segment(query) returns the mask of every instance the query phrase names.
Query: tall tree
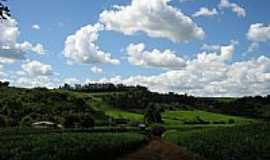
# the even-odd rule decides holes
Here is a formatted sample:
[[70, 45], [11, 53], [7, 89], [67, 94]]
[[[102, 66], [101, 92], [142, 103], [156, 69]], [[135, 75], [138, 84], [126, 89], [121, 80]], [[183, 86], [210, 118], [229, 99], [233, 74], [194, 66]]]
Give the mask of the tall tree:
[[147, 108], [145, 112], [144, 119], [145, 123], [149, 124], [156, 123], [163, 123], [161, 114], [161, 110], [157, 105], [150, 103], [147, 107]]
[[7, 19], [7, 16], [11, 16], [10, 11], [8, 7], [9, 6], [7, 6], [2, 2], [4, 1], [5, 3], [6, 0], [0, 0], [0, 20], [3, 19]]

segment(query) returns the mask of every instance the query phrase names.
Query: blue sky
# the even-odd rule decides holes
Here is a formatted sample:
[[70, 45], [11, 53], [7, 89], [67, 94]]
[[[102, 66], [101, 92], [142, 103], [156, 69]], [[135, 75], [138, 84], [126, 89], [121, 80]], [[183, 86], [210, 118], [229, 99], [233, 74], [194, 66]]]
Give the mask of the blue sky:
[[[44, 84], [46, 86], [56, 86], [64, 82], [83, 83], [87, 81], [120, 83], [145, 85], [155, 91], [167, 92], [171, 90], [180, 93], [187, 92], [191, 94], [203, 96], [207, 95], [216, 96], [236, 96], [260, 94], [270, 94], [269, 70], [264, 68], [269, 68], [270, 31], [270, 12], [268, 12], [270, 1], [266, 0], [224, 0], [223, 7], [220, 0], [151, 0], [148, 4], [137, 1], [150, 10], [139, 10], [131, 0], [104, 0], [96, 1], [76, 0], [39, 1], [35, 0], [15, 1], [9, 0], [8, 4], [12, 12], [12, 18], [17, 22], [16, 26], [20, 32], [15, 43], [21, 43], [28, 41], [33, 44], [41, 43], [46, 54], [37, 54], [31, 49], [25, 52], [25, 60], [17, 60], [13, 63], [0, 63], [2, 70], [2, 79], [11, 81], [13, 85], [28, 87]], [[119, 60], [120, 64], [116, 65], [109, 63], [94, 62], [90, 60], [82, 62], [77, 61], [71, 65], [68, 61], [74, 62], [74, 58], [66, 56], [65, 50], [67, 37], [73, 35], [83, 27], [89, 25], [93, 26], [99, 22], [104, 28], [97, 32], [98, 38], [92, 42], [103, 52], [109, 53], [113, 59]], [[203, 65], [217, 67], [217, 72], [212, 69], [202, 69], [201, 73], [208, 74], [210, 71], [216, 73], [221, 69], [225, 70], [219, 80], [213, 79], [206, 80], [189, 69], [196, 66], [199, 60], [198, 55], [204, 52], [211, 58], [214, 54], [221, 57], [222, 53], [221, 48], [228, 46], [233, 47], [232, 56], [221, 62], [208, 64], [210, 62], [206, 59]], [[167, 25], [149, 22], [143, 26], [138, 27], [141, 22], [130, 22], [131, 29], [137, 30], [128, 35], [125, 26], [129, 23], [117, 20], [120, 11], [124, 15], [135, 16], [126, 9], [131, 6], [142, 18], [133, 17], [128, 20], [141, 21], [153, 10], [160, 14], [156, 17], [152, 15], [153, 19], [162, 17], [163, 12], [154, 7], [159, 4], [169, 10], [163, 14], [175, 13], [171, 19], [163, 20]], [[195, 32], [196, 27], [203, 30], [204, 35], [185, 35], [185, 26], [177, 16], [178, 12], [189, 18], [192, 22], [190, 26]], [[239, 75], [233, 78], [229, 77], [229, 73], [237, 62], [242, 62], [249, 67], [242, 67], [251, 70], [255, 69], [257, 73], [250, 73], [246, 70], [239, 70]], [[138, 48], [138, 44], [143, 44], [144, 48], [139, 54], [141, 59], [134, 61], [135, 51], [128, 53], [127, 48], [130, 44], [134, 44], [133, 48]], [[169, 54], [178, 57], [179, 61], [168, 58], [166, 64], [160, 65], [164, 59], [161, 57], [165, 50], [170, 50]], [[184, 33], [176, 33], [178, 42], [173, 41], [170, 36], [164, 36], [165, 32], [174, 33], [178, 28]], [[253, 24], [261, 24], [252, 34], [260, 34], [247, 37], [248, 32]], [[50, 85], [43, 82], [32, 84], [28, 81], [36, 81], [37, 76], [50, 81]], [[105, 15], [105, 20], [101, 20], [100, 15], [103, 11], [113, 12], [115, 16], [110, 18], [109, 14]], [[198, 16], [193, 15], [203, 7], [208, 9], [209, 14], [203, 13]], [[259, 71], [254, 67], [250, 69], [249, 60], [264, 69]], [[235, 83], [240, 81], [242, 85], [238, 90], [232, 89]], [[257, 64], [259, 57], [264, 57], [267, 64]], [[195, 82], [190, 77], [197, 75], [202, 81]], [[40, 71], [34, 67], [45, 65], [45, 69]], [[192, 87], [201, 82], [207, 87]], [[256, 80], [244, 80], [254, 75]], [[252, 43], [256, 47], [248, 51]], [[115, 25], [111, 29], [105, 28], [112, 24]], [[185, 62], [182, 68], [180, 63], [181, 59]], [[176, 76], [163, 80], [171, 74]], [[159, 31], [159, 35], [153, 35], [154, 31]], [[214, 8], [218, 13], [210, 13]], [[46, 74], [46, 64], [50, 71]], [[152, 53], [155, 48], [158, 52], [157, 54]], [[95, 53], [84, 53], [89, 56]], [[161, 79], [153, 83], [153, 79]], [[121, 10], [115, 6], [122, 6]], [[177, 19], [180, 23], [173, 23]], [[208, 45], [208, 49], [201, 48]], [[100, 69], [93, 71], [93, 67]], [[20, 70], [21, 74], [14, 74]], [[176, 9], [172, 12], [169, 8]], [[240, 12], [234, 11], [235, 7]], [[40, 64], [30, 63], [34, 61]], [[215, 49], [209, 49], [214, 46], [215, 44]], [[170, 65], [177, 62], [175, 66]], [[257, 75], [258, 71], [262, 73]]]

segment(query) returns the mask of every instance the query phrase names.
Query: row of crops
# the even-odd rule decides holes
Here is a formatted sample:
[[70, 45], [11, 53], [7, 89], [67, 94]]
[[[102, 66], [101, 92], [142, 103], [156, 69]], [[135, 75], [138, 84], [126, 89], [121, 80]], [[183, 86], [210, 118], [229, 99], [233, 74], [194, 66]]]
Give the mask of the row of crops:
[[92, 160], [106, 160], [110, 159], [111, 160], [137, 148], [144, 144], [145, 139], [144, 135], [133, 133], [70, 133], [54, 133], [50, 134], [21, 135], [1, 136], [0, 139], [0, 159], [7, 160], [60, 160], [58, 159], [73, 160], [81, 159], [83, 160], [87, 159]]
[[182, 131], [176, 130], [165, 133], [163, 138], [168, 141], [173, 142], [185, 147], [192, 152], [197, 153], [209, 160], [270, 160], [270, 124], [254, 124], [246, 126], [240, 126], [221, 128], [202, 129], [198, 130]]

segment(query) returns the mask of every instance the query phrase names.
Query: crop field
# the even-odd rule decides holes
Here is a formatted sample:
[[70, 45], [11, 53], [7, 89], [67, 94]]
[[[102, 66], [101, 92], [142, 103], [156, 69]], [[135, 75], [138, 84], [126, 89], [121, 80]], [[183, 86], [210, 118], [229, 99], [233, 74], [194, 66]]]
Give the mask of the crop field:
[[[255, 120], [246, 118], [239, 117], [220, 114], [207, 112], [203, 111], [164, 111], [166, 112], [162, 113], [162, 118], [164, 122], [165, 127], [170, 128], [175, 128], [192, 125], [214, 126], [235, 125], [248, 124], [254, 122], [255, 122]], [[110, 116], [117, 119], [127, 119], [131, 121], [134, 121], [143, 122], [144, 118], [143, 114], [137, 113], [128, 112], [119, 110], [108, 110], [110, 111], [106, 111], [106, 115]], [[208, 123], [203, 123], [197, 122], [198, 117], [201, 121], [206, 122]]]
[[217, 128], [194, 130], [186, 131], [172, 130], [167, 132], [162, 136], [166, 140], [172, 142], [185, 147], [192, 152], [197, 153], [209, 160], [270, 160], [270, 128], [269, 124], [251, 124], [253, 125]]
[[107, 115], [117, 119], [127, 119], [131, 121], [136, 121], [143, 122], [144, 118], [144, 115], [142, 114], [129, 112], [117, 110], [110, 110], [112, 111], [107, 111], [105, 112], [106, 114]]
[[63, 159], [67, 160], [84, 159], [97, 159], [102, 160], [113, 159], [129, 151], [137, 148], [144, 144], [144, 135], [132, 133], [68, 133], [61, 134], [48, 134], [28, 135], [24, 135], [0, 136], [0, 159], [7, 160], [56, 160]]
[[174, 126], [188, 124], [200, 124], [201, 123], [199, 122], [197, 123], [198, 119], [201, 121], [202, 121], [201, 124], [208, 125], [214, 125], [243, 124], [247, 124], [253, 122], [254, 122], [254, 120], [240, 117], [226, 115], [208, 112], [203, 111], [199, 111], [195, 110], [196, 111], [167, 111], [162, 114], [162, 116], [166, 126]]

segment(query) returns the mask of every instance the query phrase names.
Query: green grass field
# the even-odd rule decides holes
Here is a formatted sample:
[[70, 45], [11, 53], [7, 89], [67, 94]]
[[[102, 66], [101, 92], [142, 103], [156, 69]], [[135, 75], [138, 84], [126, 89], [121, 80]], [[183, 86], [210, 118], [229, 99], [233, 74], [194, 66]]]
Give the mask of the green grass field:
[[[254, 122], [255, 122], [255, 120], [239, 117], [220, 114], [207, 112], [203, 111], [165, 111], [162, 115], [163, 120], [166, 128], [176, 128], [187, 127], [190, 125], [187, 125], [183, 122], [196, 120], [197, 117], [199, 117], [205, 121], [209, 121], [209, 124], [205, 124], [202, 126], [216, 126], [233, 125], [237, 125], [248, 124]], [[110, 111], [106, 111], [106, 115], [110, 116], [117, 119], [129, 119], [127, 120], [134, 121], [143, 122], [144, 118], [143, 114], [137, 113], [128, 112], [119, 110], [108, 110]], [[231, 120], [235, 121], [234, 122], [233, 124], [229, 124], [230, 119]], [[226, 124], [219, 124], [219, 122], [223, 122]], [[198, 125], [196, 126], [200, 126], [202, 125]], [[217, 124], [214, 123], [216, 122]], [[196, 125], [191, 125], [194, 126]]]
[[131, 121], [134, 121], [143, 122], [144, 118], [144, 115], [142, 114], [129, 112], [117, 110], [112, 110], [104, 112], [106, 113], [106, 115], [110, 116], [116, 119], [127, 119]]
[[207, 112], [203, 111], [195, 110], [193, 111], [167, 111], [162, 114], [162, 116], [166, 126], [173, 126], [180, 125], [184, 125], [184, 122], [188, 121], [192, 121], [196, 120], [197, 117], [200, 117], [202, 120], [207, 121], [211, 124], [213, 125], [216, 121], [217, 123], [221, 122], [225, 122], [227, 125], [230, 119], [234, 121], [234, 124], [246, 124], [254, 121], [255, 120], [245, 118], [227, 115], [214, 113]]

